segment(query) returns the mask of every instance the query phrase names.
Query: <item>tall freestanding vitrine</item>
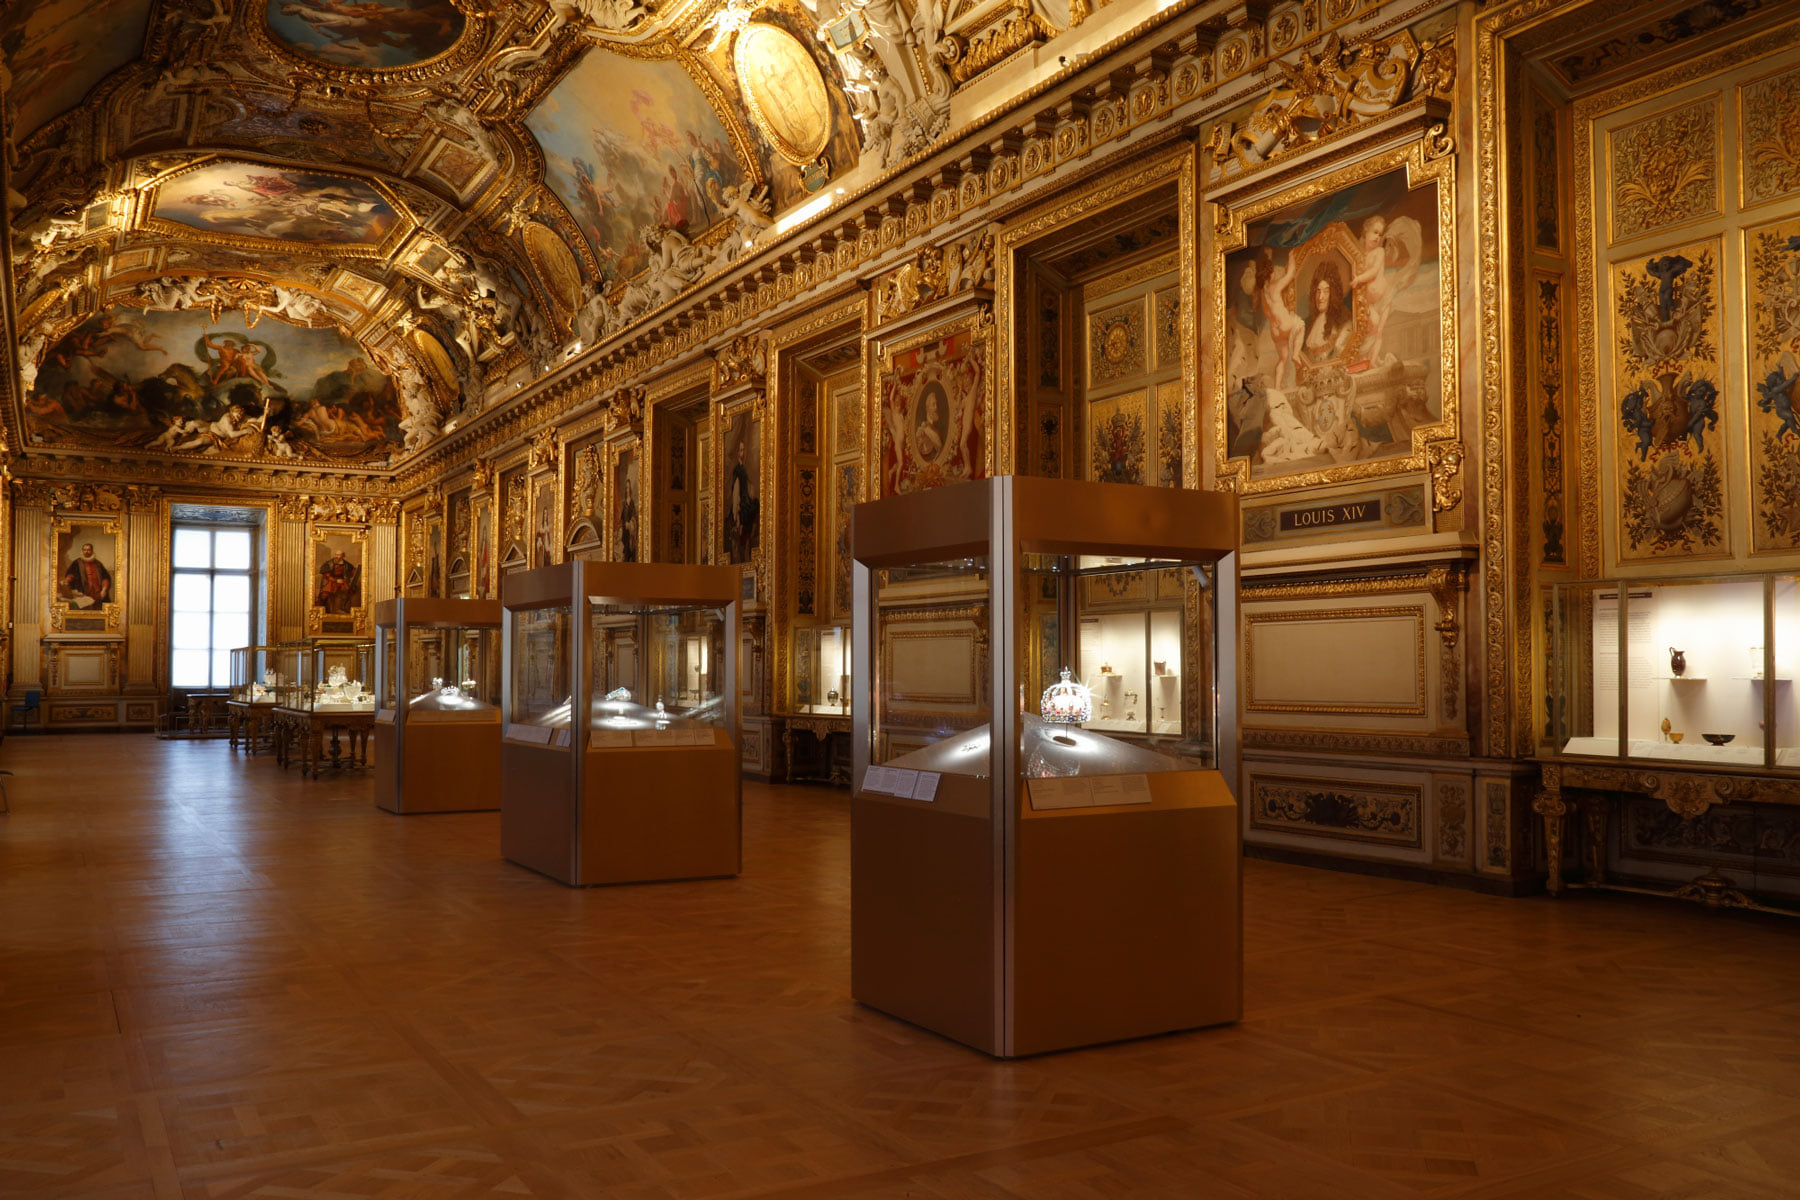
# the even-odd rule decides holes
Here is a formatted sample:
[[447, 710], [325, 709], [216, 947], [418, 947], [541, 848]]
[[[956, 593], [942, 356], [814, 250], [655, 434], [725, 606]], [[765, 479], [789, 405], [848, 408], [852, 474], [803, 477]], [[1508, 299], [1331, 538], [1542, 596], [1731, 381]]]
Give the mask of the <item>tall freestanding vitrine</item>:
[[508, 575], [502, 585], [503, 628], [502, 853], [509, 860], [575, 886], [736, 875], [741, 863], [738, 699], [735, 668], [740, 572], [735, 568], [688, 565], [575, 562]]
[[1235, 666], [1237, 502], [1225, 494], [1020, 477], [1002, 477], [863, 504], [855, 510], [854, 783], [852, 806], [852, 993], [859, 1001], [997, 1056], [1014, 1056], [1232, 1021], [1241, 1016], [1241, 936]]
[[375, 802], [380, 809], [399, 814], [494, 810], [500, 808], [500, 604], [492, 600], [404, 598], [376, 604]]

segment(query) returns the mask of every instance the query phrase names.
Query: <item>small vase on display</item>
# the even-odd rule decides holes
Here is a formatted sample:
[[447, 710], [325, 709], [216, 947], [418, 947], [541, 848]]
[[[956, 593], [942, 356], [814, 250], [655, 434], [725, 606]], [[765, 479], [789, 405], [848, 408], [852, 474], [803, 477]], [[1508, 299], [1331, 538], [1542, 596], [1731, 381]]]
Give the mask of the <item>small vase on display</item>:
[[1672, 676], [1679, 677], [1684, 675], [1687, 664], [1684, 650], [1669, 647], [1670, 659], [1670, 669]]

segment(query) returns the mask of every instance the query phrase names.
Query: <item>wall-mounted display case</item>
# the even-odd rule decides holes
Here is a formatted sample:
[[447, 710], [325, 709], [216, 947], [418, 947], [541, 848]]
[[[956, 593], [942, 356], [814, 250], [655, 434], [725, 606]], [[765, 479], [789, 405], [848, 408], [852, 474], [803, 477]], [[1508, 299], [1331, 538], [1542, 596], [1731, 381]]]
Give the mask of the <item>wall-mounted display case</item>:
[[740, 570], [694, 565], [577, 562], [508, 575], [503, 582], [502, 852], [507, 859], [574, 886], [736, 875], [741, 865], [738, 701], [735, 668]]
[[794, 712], [808, 715], [848, 717], [851, 708], [850, 691], [852, 663], [850, 626], [844, 624], [807, 627], [794, 630]]
[[317, 777], [323, 770], [360, 768], [368, 766], [367, 745], [375, 714], [375, 645], [371, 641], [316, 639], [279, 644], [271, 649], [277, 681], [275, 689], [277, 703], [272, 715], [278, 756], [284, 767], [297, 760], [306, 776]]
[[1800, 673], [1800, 576], [1778, 572], [1727, 576], [1589, 581], [1555, 585], [1549, 589], [1552, 659], [1546, 691], [1552, 726], [1546, 751], [1552, 755], [1674, 761], [1717, 767], [1800, 771], [1800, 709], [1796, 709], [1794, 677]]
[[500, 806], [500, 607], [497, 600], [407, 598], [381, 602], [376, 607], [375, 803], [382, 809], [399, 814], [497, 810]]
[[1236, 498], [1194, 491], [1003, 476], [859, 505], [853, 520], [856, 604], [852, 829], [852, 993], [860, 1001], [998, 1056], [1022, 1055], [1234, 1020], [1241, 1014], [1241, 939], [1235, 678]]

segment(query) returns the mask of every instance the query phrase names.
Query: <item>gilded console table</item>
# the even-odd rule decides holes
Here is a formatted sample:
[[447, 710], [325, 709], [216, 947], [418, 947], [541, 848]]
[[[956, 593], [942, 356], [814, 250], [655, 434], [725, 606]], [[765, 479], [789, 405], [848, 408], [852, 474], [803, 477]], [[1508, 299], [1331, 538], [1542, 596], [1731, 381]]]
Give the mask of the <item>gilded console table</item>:
[[[850, 780], [850, 748], [851, 724], [848, 716], [807, 716], [783, 716], [783, 734], [789, 781], [794, 782], [825, 782], [846, 787]], [[809, 736], [813, 741], [809, 750], [801, 751], [796, 734]]]
[[[1543, 818], [1550, 894], [1559, 895], [1566, 886], [1563, 874], [1565, 827], [1580, 818], [1580, 853], [1586, 876], [1580, 886], [1645, 891], [1609, 882], [1606, 877], [1606, 835], [1615, 793], [1633, 793], [1662, 801], [1673, 813], [1687, 821], [1697, 820], [1715, 806], [1734, 804], [1768, 804], [1800, 806], [1800, 777], [1778, 777], [1752, 771], [1712, 770], [1577, 760], [1541, 763], [1542, 785], [1532, 810]], [[1762, 908], [1715, 869], [1667, 893], [1715, 906]]]

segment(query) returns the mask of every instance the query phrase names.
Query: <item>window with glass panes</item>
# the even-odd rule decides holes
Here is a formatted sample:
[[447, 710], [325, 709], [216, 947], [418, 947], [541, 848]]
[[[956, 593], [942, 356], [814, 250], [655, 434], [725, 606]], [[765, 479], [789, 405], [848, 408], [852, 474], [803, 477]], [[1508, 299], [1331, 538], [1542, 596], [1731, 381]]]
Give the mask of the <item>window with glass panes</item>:
[[176, 525], [172, 532], [171, 591], [171, 686], [177, 688], [221, 688], [230, 685], [230, 650], [251, 644], [255, 612], [255, 530], [245, 527]]

